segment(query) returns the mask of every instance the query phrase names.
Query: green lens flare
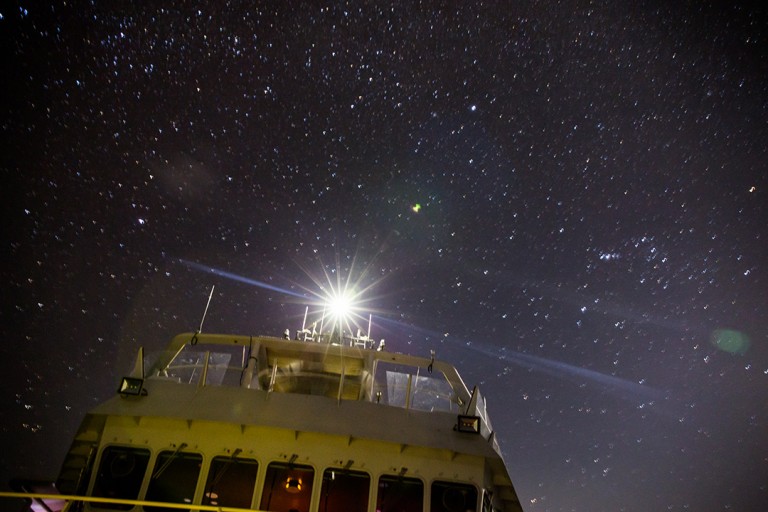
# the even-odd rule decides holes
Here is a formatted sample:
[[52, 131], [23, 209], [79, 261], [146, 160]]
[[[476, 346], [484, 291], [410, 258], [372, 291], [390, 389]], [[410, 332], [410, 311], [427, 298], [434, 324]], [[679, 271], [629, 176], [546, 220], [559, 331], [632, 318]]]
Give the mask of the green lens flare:
[[747, 352], [750, 346], [750, 341], [747, 335], [737, 330], [723, 329], [719, 329], [714, 331], [713, 331], [710, 337], [710, 343], [720, 350], [730, 353], [743, 355]]

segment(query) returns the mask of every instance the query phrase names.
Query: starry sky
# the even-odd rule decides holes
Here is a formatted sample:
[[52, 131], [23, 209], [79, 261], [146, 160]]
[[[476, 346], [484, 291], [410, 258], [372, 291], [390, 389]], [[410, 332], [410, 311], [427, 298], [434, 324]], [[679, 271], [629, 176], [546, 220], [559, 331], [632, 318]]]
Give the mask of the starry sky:
[[768, 104], [768, 29], [766, 11], [714, 2], [410, 2], [172, 2], [78, 2], [16, 3], [0, 9], [3, 245], [0, 365], [0, 477], [54, 478], [84, 412], [113, 394], [121, 375], [129, 371], [137, 349], [160, 350], [175, 333], [198, 329], [210, 290], [215, 285], [204, 331], [275, 335], [301, 326], [302, 299], [329, 278], [354, 285], [375, 317], [372, 335], [394, 350], [437, 356], [457, 365], [468, 385], [479, 384], [523, 505], [526, 511], [768, 510]]

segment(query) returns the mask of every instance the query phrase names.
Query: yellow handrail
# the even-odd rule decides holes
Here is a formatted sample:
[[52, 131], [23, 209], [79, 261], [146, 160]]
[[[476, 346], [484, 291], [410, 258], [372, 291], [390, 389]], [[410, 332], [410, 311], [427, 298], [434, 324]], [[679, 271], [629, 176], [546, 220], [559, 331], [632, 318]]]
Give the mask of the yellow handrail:
[[206, 505], [199, 505], [183, 503], [173, 503], [139, 500], [134, 500], [111, 498], [71, 495], [35, 493], [10, 492], [0, 492], [0, 498], [38, 499], [42, 499], [99, 503], [148, 506], [211, 512], [267, 512], [255, 509], [245, 508], [226, 507]]

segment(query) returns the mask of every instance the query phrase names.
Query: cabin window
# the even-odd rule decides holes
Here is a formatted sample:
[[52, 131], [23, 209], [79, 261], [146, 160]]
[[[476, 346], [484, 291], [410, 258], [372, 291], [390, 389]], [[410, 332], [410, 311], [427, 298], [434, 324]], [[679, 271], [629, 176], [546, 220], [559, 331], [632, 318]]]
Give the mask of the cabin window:
[[[144, 449], [116, 446], [108, 446], [103, 450], [98, 468], [97, 476], [92, 495], [98, 497], [124, 499], [137, 499], [150, 457], [150, 450]], [[133, 505], [98, 503], [94, 503], [92, 507], [119, 510], [130, 510]]]
[[287, 512], [308, 512], [311, 498], [314, 473], [314, 468], [307, 466], [294, 465], [278, 462], [273, 462], [268, 465], [261, 501], [259, 508], [265, 510]]
[[329, 468], [324, 471], [319, 508], [319, 512], [366, 512], [368, 508], [368, 503], [370, 484], [370, 477], [368, 473]]
[[158, 376], [187, 384], [199, 384], [205, 374], [205, 386], [229, 386], [236, 387], [240, 385], [240, 381], [245, 362], [246, 347], [240, 346], [208, 345], [200, 344], [193, 345], [187, 344]]
[[[157, 457], [145, 499], [151, 501], [178, 503], [192, 503], [202, 462], [202, 455], [193, 453], [173, 451], [163, 451]], [[179, 509], [160, 507], [145, 507], [145, 510], [156, 512], [173, 512]]]
[[377, 361], [374, 385], [373, 400], [393, 406], [426, 411], [454, 411], [458, 410], [452, 387], [442, 372], [438, 371], [431, 373], [425, 368], [414, 367], [406, 365]]
[[477, 509], [477, 489], [472, 485], [452, 482], [436, 481], [432, 483], [431, 492], [431, 500], [430, 512], [475, 512]]
[[255, 460], [229, 457], [215, 457], [211, 463], [206, 483], [202, 504], [207, 505], [238, 508], [250, 508], [257, 474], [258, 464]]
[[384, 475], [379, 478], [377, 498], [376, 512], [422, 512], [424, 491], [422, 481], [415, 478], [406, 478], [393, 475]]

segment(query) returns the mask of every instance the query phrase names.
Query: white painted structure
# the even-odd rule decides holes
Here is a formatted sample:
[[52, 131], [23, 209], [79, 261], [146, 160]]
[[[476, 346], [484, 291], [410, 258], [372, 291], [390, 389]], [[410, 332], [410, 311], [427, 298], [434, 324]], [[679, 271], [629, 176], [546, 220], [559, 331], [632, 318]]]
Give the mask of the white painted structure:
[[61, 470], [56, 486], [61, 494], [103, 498], [106, 503], [84, 502], [77, 505], [86, 510], [179, 510], [146, 502], [189, 504], [184, 509], [232, 510], [227, 508], [289, 512], [459, 512], [522, 511], [478, 390], [469, 391], [453, 366], [444, 362], [374, 349], [368, 337], [333, 339], [302, 330], [292, 339], [259, 336], [189, 333], [176, 336], [161, 357], [145, 372], [142, 350], [132, 376], [123, 380], [116, 396], [86, 414]]

